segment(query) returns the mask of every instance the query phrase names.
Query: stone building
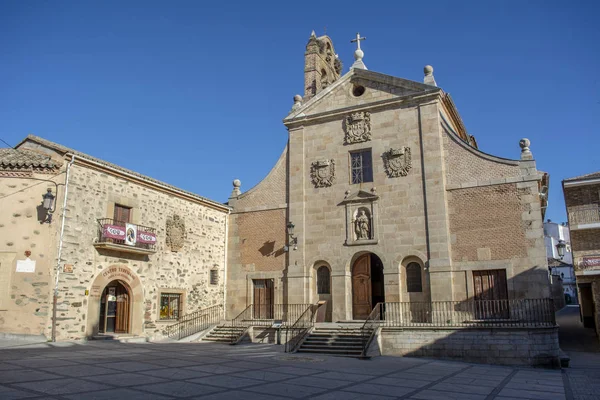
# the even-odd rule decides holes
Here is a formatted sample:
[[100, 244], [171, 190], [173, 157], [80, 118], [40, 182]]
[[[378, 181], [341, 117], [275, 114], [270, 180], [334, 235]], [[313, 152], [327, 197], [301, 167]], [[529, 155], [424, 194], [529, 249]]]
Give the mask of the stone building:
[[569, 224], [571, 244], [573, 255], [573, 265], [576, 276], [581, 316], [585, 327], [594, 328], [600, 338], [600, 172], [596, 172], [585, 175], [566, 179], [562, 181]]
[[[116, 333], [155, 338], [161, 336], [163, 329], [184, 314], [211, 306], [222, 306], [224, 302], [227, 207], [218, 203], [35, 136], [30, 135], [13, 149], [0, 149], [0, 301], [0, 332], [52, 335], [53, 288], [58, 288], [56, 311], [56, 340], [90, 337], [102, 333]], [[65, 205], [64, 232], [62, 214]], [[42, 203], [46, 192], [47, 204]]]
[[432, 67], [426, 65], [423, 83], [369, 71], [364, 64], [359, 35], [354, 65], [343, 75], [330, 37], [313, 35], [305, 48], [305, 96], [295, 96], [292, 110], [283, 122], [289, 133], [288, 142], [275, 166], [262, 182], [243, 194], [237, 180], [228, 203], [232, 208], [228, 237], [227, 314], [230, 319], [252, 304], [295, 304], [327, 301], [327, 321], [364, 320], [378, 302], [414, 302], [548, 298], [550, 294], [543, 230], [548, 174], [538, 171], [526, 138], [521, 141], [520, 160], [505, 159], [480, 151], [474, 137], [469, 135], [450, 95], [437, 87]]

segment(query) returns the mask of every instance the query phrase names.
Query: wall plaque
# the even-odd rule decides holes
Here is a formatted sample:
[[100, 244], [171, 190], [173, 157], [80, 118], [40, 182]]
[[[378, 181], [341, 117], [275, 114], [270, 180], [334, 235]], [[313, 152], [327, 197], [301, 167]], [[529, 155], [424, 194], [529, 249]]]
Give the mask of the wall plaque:
[[36, 265], [36, 261], [35, 261], [28, 258], [24, 260], [17, 260], [16, 271], [16, 272], [29, 273], [34, 273], [35, 271]]

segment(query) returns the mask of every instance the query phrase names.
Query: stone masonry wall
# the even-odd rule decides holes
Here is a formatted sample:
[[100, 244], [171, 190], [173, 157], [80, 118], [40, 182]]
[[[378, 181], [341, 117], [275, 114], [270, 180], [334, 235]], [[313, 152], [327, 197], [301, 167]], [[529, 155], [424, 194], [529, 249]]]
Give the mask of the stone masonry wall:
[[[154, 337], [159, 336], [165, 326], [174, 322], [159, 322], [159, 302], [161, 293], [182, 293], [183, 314], [224, 302], [225, 227], [227, 215], [226, 210], [208, 206], [204, 203], [167, 193], [150, 185], [134, 182], [101, 170], [75, 164], [72, 169], [64, 238], [63, 263], [73, 265], [73, 274], [61, 274], [58, 310], [57, 336], [60, 340], [81, 338], [93, 334], [95, 328], [86, 322], [97, 315], [88, 315], [88, 310], [98, 311], [89, 304], [99, 299], [86, 295], [86, 290], [95, 291], [93, 285], [111, 265], [123, 268], [135, 280], [139, 279], [144, 305], [140, 308], [133, 307], [132, 326], [141, 326], [141, 331], [132, 333]], [[114, 203], [132, 207], [131, 222], [156, 228], [156, 253], [147, 256], [94, 248], [94, 244], [98, 236], [98, 218], [113, 218]], [[185, 243], [181, 250], [174, 252], [166, 245], [166, 221], [176, 213], [185, 221]], [[208, 280], [211, 268], [218, 270], [218, 284], [212, 286]]]
[[[60, 224], [57, 211], [51, 223], [43, 223], [46, 213], [41, 206], [43, 196], [49, 187], [56, 196], [56, 187], [54, 183], [0, 175], [0, 332], [37, 335], [49, 333], [45, 329], [52, 307], [52, 292], [53, 288], [52, 271], [56, 266], [56, 246], [57, 228]], [[36, 262], [35, 273], [16, 272], [17, 260], [26, 260], [25, 251], [31, 251], [30, 259]], [[64, 183], [64, 174], [54, 176], [56, 172], [51, 175], [42, 173], [33, 173], [33, 178], [49, 180], [59, 183]], [[59, 185], [58, 202], [62, 201], [63, 191]]]
[[438, 358], [490, 364], [513, 365], [529, 365], [558, 367], [559, 345], [557, 328], [539, 328], [519, 329], [513, 328], [473, 329], [429, 329], [409, 328], [401, 329], [385, 328], [381, 331], [379, 339], [382, 355]]
[[287, 210], [287, 147], [269, 174], [256, 186], [235, 198], [230, 198], [230, 204], [233, 209], [229, 219], [228, 243], [227, 305], [226, 314], [227, 318], [233, 318], [248, 305], [252, 303], [252, 279], [273, 279], [275, 284], [275, 303], [286, 303], [283, 276], [287, 258], [284, 248], [287, 242], [286, 224]]

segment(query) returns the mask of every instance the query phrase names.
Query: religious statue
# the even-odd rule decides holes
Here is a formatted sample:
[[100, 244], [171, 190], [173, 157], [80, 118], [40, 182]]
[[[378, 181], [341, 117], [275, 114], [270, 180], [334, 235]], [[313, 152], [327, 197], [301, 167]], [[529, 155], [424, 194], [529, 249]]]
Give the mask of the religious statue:
[[369, 219], [364, 210], [360, 210], [359, 215], [356, 219], [356, 228], [357, 240], [361, 240], [370, 239], [370, 223]]

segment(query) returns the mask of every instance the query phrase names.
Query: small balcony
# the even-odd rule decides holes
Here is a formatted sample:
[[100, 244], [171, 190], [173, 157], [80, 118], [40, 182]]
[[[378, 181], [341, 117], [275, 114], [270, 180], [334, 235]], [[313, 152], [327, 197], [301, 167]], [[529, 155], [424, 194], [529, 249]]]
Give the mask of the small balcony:
[[143, 254], [148, 255], [156, 252], [156, 243], [157, 241], [155, 228], [116, 220], [109, 218], [97, 219], [98, 225], [98, 234], [96, 243], [94, 243], [94, 248], [139, 254]]
[[570, 226], [569, 225], [570, 230], [587, 229], [596, 229], [600, 228], [600, 206], [597, 204], [591, 204], [587, 205], [569, 207], [568, 210]]

